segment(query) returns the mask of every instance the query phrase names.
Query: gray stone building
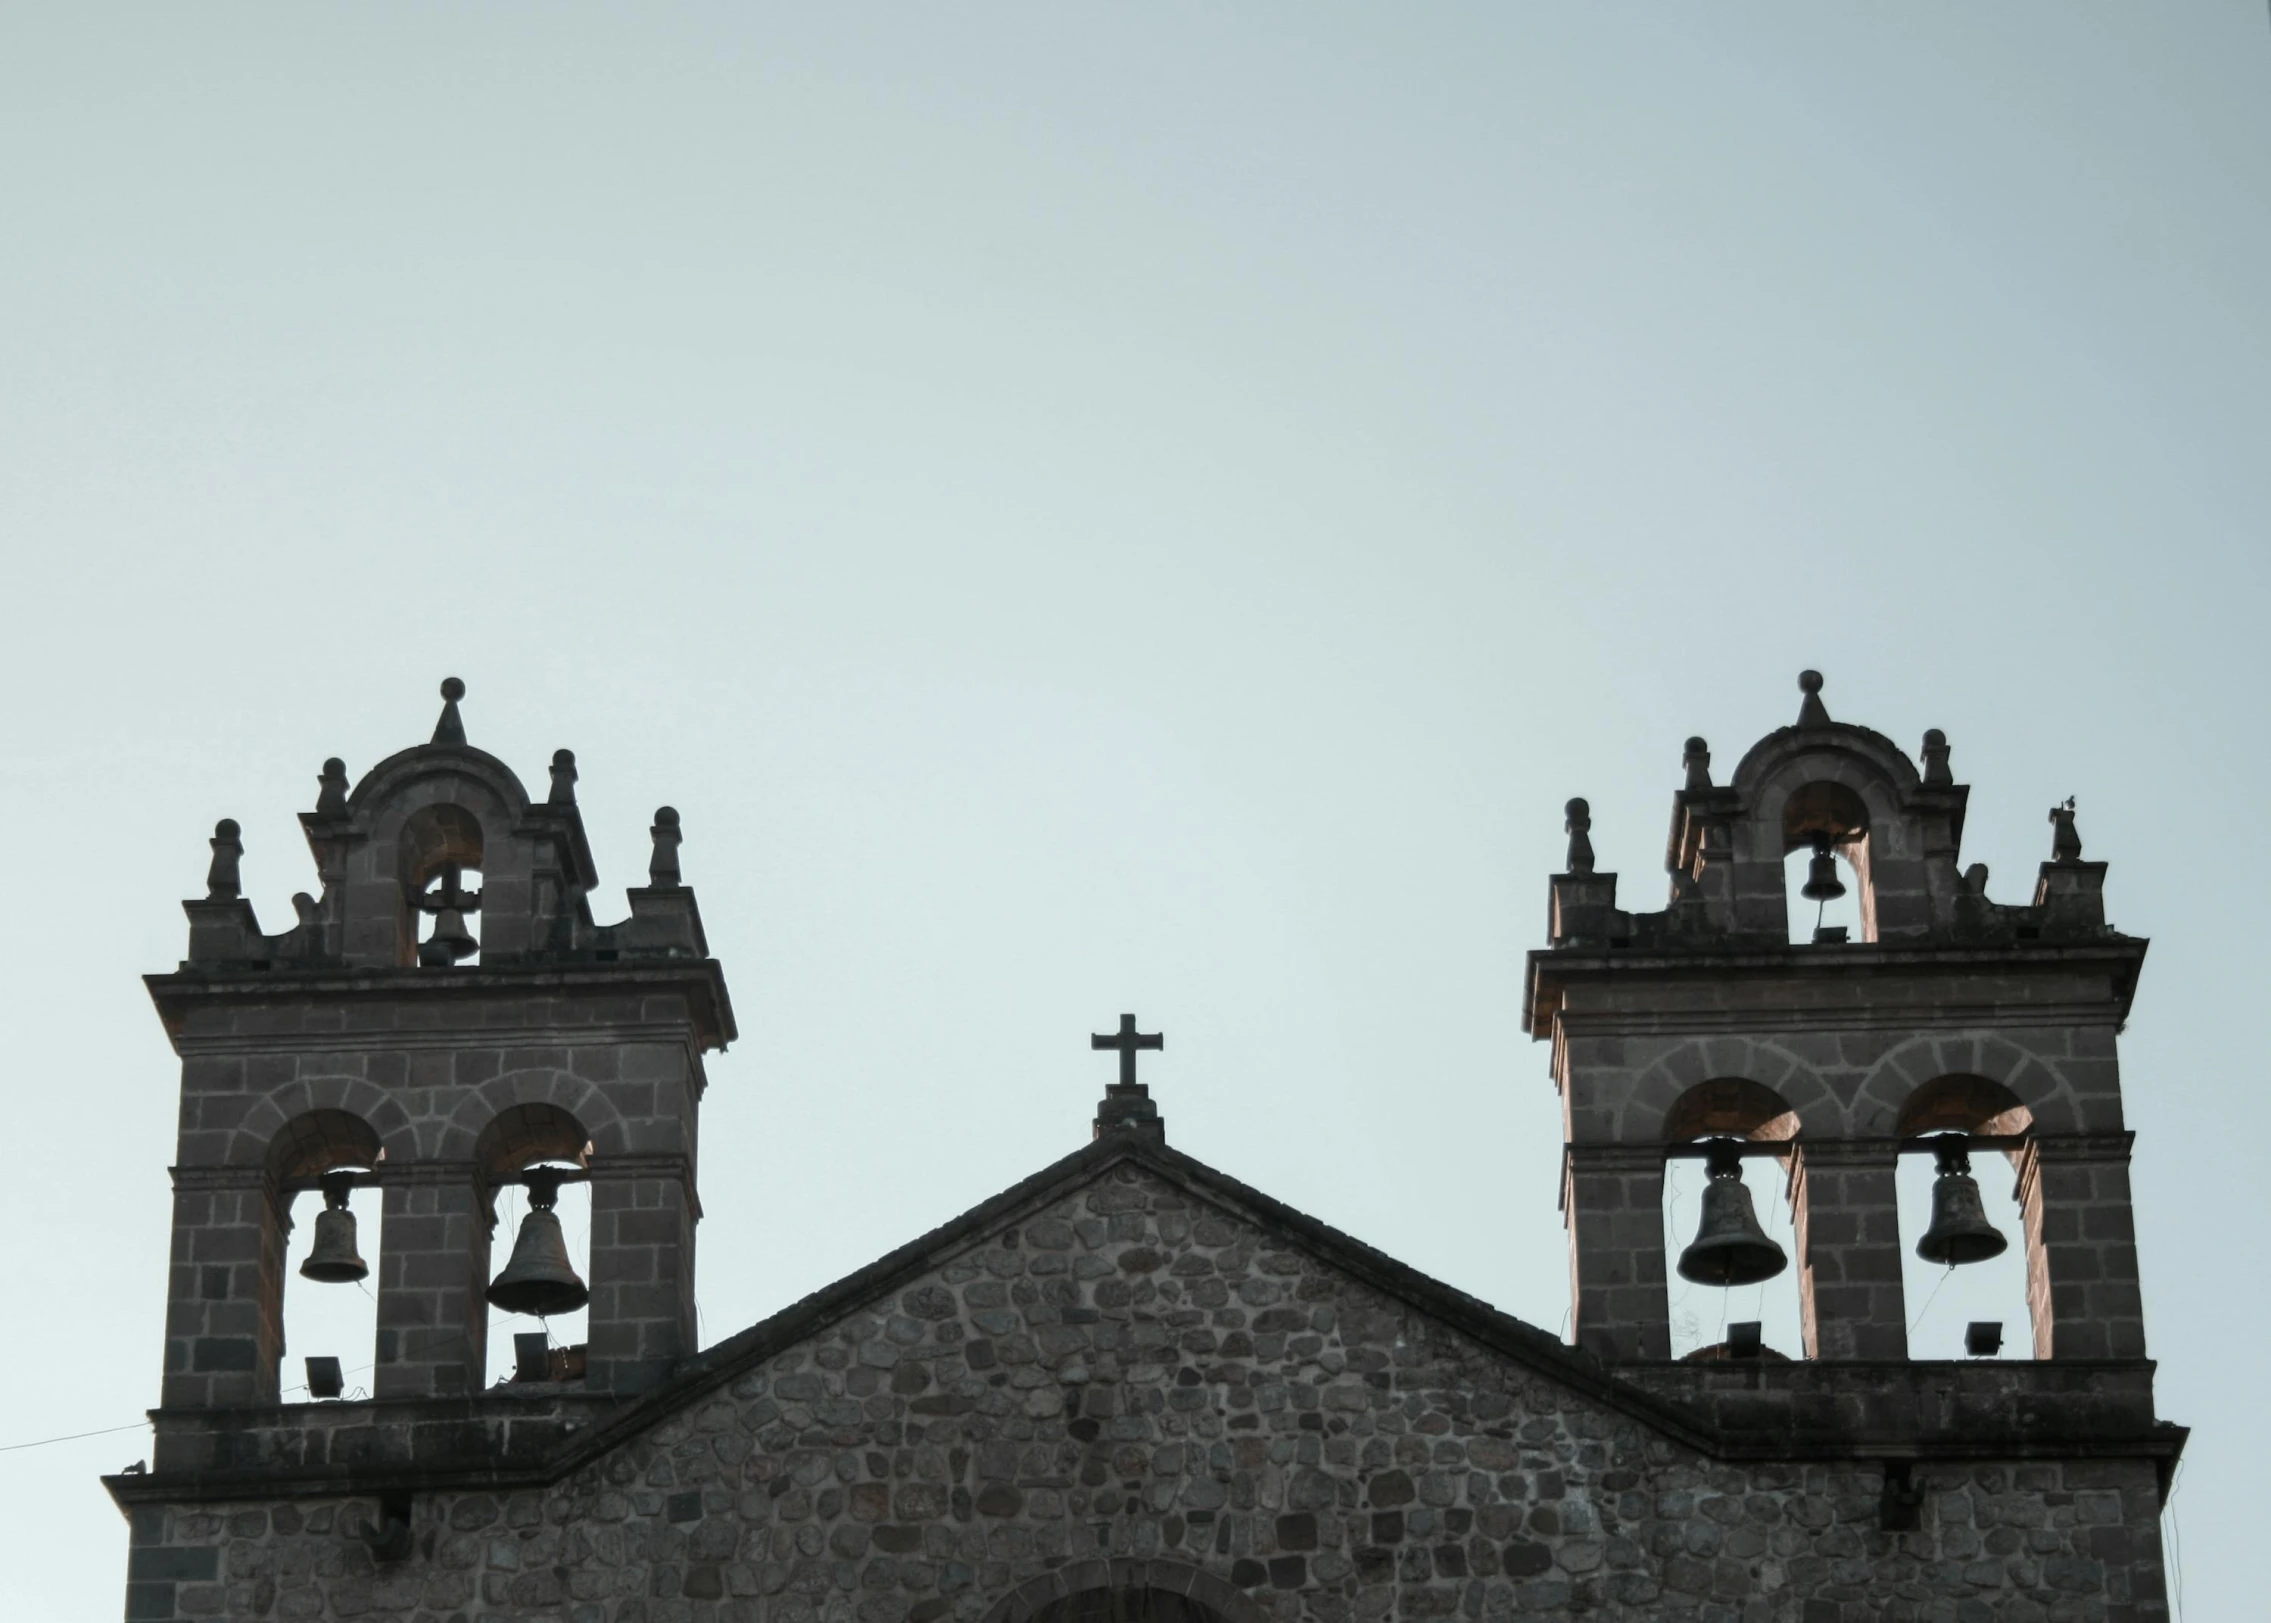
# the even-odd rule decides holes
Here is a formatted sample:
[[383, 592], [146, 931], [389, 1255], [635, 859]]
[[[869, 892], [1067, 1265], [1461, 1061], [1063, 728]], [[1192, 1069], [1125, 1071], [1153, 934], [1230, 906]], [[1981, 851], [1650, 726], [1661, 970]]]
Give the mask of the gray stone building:
[[[165, 1362], [151, 1468], [105, 1480], [128, 1520], [127, 1617], [604, 1623], [1367, 1623], [1426, 1618], [2141, 1620], [2166, 1618], [2158, 1509], [2185, 1432], [2155, 1418], [2139, 1295], [2116, 1048], [2146, 944], [2106, 927], [2101, 885], [2063, 807], [2030, 903], [1998, 905], [1957, 862], [1966, 800], [1936, 731], [1915, 762], [1882, 735], [1830, 719], [1810, 672], [1798, 722], [1756, 743], [1723, 786], [1693, 739], [1672, 813], [1667, 907], [1628, 913], [1594, 863], [1582, 801], [1523, 1001], [1564, 1103], [1573, 1315], [1565, 1344], [1175, 1151], [1135, 1066], [1134, 1022], [1088, 1144], [769, 1321], [701, 1349], [691, 1321], [703, 1059], [736, 1034], [726, 986], [677, 863], [677, 814], [657, 812], [653, 863], [623, 922], [603, 926], [566, 751], [540, 800], [464, 735], [454, 682], [435, 737], [349, 780], [331, 760], [304, 825], [322, 882], [287, 932], [265, 935], [237, 888], [237, 829], [223, 823], [182, 966], [148, 983], [183, 1070]], [[1771, 1159], [1791, 1212], [1803, 1356], [1781, 1357], [1742, 1332], [1673, 1360], [1662, 1205], [1667, 1166], [1709, 1165], [1704, 1232], [1677, 1260], [1708, 1289], [1782, 1265], [1741, 1190], [1745, 1159]], [[315, 1205], [315, 1267], [351, 1279], [375, 1239], [377, 1319], [370, 1397], [281, 1402], [281, 1306], [289, 1231]], [[2032, 1358], [1911, 1359], [1899, 1253], [1918, 1240], [1951, 1264], [2012, 1240], [2025, 1256]], [[513, 1379], [487, 1383], [490, 1299], [558, 1307], [589, 1289], [586, 1344], [524, 1347]], [[1811, 852], [1808, 893], [1853, 880], [1857, 938], [1791, 942], [1785, 858]], [[1937, 1152], [1932, 1228], [1903, 1240], [1894, 1182], [1902, 1154]], [[582, 1278], [540, 1208], [562, 1179], [587, 1184], [592, 1233]], [[1963, 1154], [2014, 1173], [2023, 1233], [1987, 1230]], [[532, 1205], [502, 1276], [492, 1242], [506, 1190]], [[375, 1187], [380, 1233], [354, 1236], [346, 1200]]]

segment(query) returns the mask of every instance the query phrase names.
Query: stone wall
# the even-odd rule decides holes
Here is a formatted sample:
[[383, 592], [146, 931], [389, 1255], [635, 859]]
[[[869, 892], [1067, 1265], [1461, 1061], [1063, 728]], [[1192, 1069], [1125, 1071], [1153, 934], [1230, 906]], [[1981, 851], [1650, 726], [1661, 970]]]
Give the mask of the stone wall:
[[1113, 1557], [1248, 1597], [1247, 1616], [1326, 1623], [1520, 1616], [1854, 1623], [1864, 1618], [2139, 1623], [2164, 1618], [2154, 1467], [2145, 1459], [1922, 1462], [1918, 1530], [1880, 1531], [1880, 1462], [1719, 1462], [1321, 1262], [1314, 1252], [1200, 1199], [1147, 1167], [1125, 1161], [764, 1362], [547, 1488], [419, 1494], [411, 1507], [408, 1555], [381, 1563], [361, 1534], [382, 1511], [368, 1498], [135, 1508], [128, 1616], [473, 1622], [506, 1618], [598, 1623], [1015, 1623], [1012, 1598], [1054, 1574], [1068, 1588], [1106, 1580]]

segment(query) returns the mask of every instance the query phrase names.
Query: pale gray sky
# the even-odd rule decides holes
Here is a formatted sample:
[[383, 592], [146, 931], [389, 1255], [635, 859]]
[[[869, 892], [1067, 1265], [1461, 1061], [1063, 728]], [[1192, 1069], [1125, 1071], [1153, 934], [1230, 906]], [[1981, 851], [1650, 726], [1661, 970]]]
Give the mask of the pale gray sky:
[[[177, 960], [215, 817], [243, 822], [248, 891], [273, 929], [311, 873], [295, 822], [329, 753], [358, 771], [431, 730], [442, 674], [466, 678], [469, 733], [532, 778], [567, 744], [607, 883], [639, 879], [652, 807], [670, 801], [745, 1036], [714, 1068], [704, 1134], [701, 1309], [714, 1340], [1077, 1146], [1110, 1065], [1085, 1040], [1132, 1007], [1171, 1044], [1149, 1067], [1177, 1145], [1550, 1329], [1567, 1307], [1553, 1095], [1516, 1003], [1573, 793], [1632, 906], [1659, 905], [1661, 837], [1685, 735], [1705, 733], [1724, 763], [1797, 712], [1796, 670], [1819, 665], [1831, 710], [1914, 745], [1938, 725], [1973, 792], [1967, 853], [2021, 900], [2068, 793], [2120, 925], [2156, 940], [2125, 1051], [2149, 1312], [2165, 1414], [2197, 1426], [2177, 1501], [2190, 1616], [2253, 1611], [2266, 1308], [2261, 909], [2249, 897], [2266, 772], [2263, 518], [2271, 509], [2271, 31], [2261, 4], [1911, 4], [1890, 6], [0, 6], [0, 533], [9, 615], [0, 810], [17, 922], [0, 951], [8, 1137], [0, 1152], [0, 1444], [129, 1423], [157, 1396], [175, 1067], [136, 977]], [[0, 1456], [10, 1616], [109, 1620], [120, 1607], [125, 1532], [94, 1479], [148, 1450], [126, 1433]]]

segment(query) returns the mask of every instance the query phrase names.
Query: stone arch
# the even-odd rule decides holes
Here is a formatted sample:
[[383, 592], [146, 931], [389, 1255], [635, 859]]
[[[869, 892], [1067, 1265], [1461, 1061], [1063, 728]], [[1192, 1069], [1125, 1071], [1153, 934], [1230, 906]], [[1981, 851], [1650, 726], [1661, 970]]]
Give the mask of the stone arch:
[[326, 1108], [306, 1112], [284, 1123], [272, 1137], [264, 1160], [270, 1177], [279, 1184], [313, 1178], [341, 1167], [374, 1167], [385, 1157], [379, 1134], [360, 1116], [346, 1111]]
[[493, 1122], [521, 1106], [552, 1106], [579, 1124], [598, 1155], [627, 1153], [626, 1127], [620, 1112], [597, 1085], [560, 1069], [521, 1069], [493, 1079], [468, 1092], [441, 1131], [437, 1154], [441, 1159], [475, 1160], [482, 1135]]
[[482, 868], [487, 841], [480, 817], [454, 801], [443, 801], [418, 808], [402, 821], [398, 841], [397, 872], [413, 893], [448, 863], [476, 872]]
[[367, 1125], [390, 1160], [415, 1159], [416, 1147], [413, 1126], [397, 1100], [386, 1090], [362, 1077], [331, 1076], [293, 1081], [279, 1086], [257, 1102], [231, 1136], [226, 1161], [238, 1165], [265, 1165], [272, 1146], [289, 1123], [317, 1113], [345, 1114]]
[[2014, 1136], [2026, 1132], [2032, 1123], [2032, 1114], [2012, 1090], [1987, 1078], [1958, 1073], [1940, 1077], [1915, 1088], [1900, 1112], [1895, 1129], [1903, 1137], [1945, 1132], [1977, 1133]]
[[1242, 1590], [1194, 1565], [1175, 1560], [1121, 1558], [1072, 1563], [1028, 1580], [997, 1600], [985, 1614], [982, 1623], [1271, 1623], [1268, 1614]]
[[2071, 1084], [2047, 1061], [2001, 1036], [1953, 1033], [1917, 1037], [1891, 1050], [1872, 1067], [1856, 1094], [1854, 1131], [1868, 1135], [1899, 1133], [1902, 1115], [1919, 1089], [1946, 1077], [1971, 1077], [2005, 1090], [2028, 1112], [2032, 1130], [2066, 1132], [2084, 1130], [2083, 1108]]
[[1800, 1118], [1778, 1092], [1746, 1078], [1730, 1077], [1705, 1080], [1686, 1089], [1665, 1113], [1662, 1134], [1667, 1143], [1681, 1143], [1698, 1138], [1732, 1136], [1764, 1141], [1786, 1141], [1798, 1137]]
[[1819, 1133], [1843, 1127], [1841, 1103], [1811, 1067], [1778, 1044], [1742, 1037], [1688, 1038], [1655, 1060], [1636, 1080], [1616, 1133], [1622, 1143], [1663, 1141], [1671, 1111], [1683, 1096], [1700, 1084], [1734, 1079], [1753, 1084], [1779, 1097], [1801, 1122]]
[[590, 1135], [575, 1115], [545, 1101], [512, 1106], [494, 1116], [475, 1139], [474, 1160], [485, 1177], [509, 1175], [539, 1162], [560, 1161], [585, 1162]]

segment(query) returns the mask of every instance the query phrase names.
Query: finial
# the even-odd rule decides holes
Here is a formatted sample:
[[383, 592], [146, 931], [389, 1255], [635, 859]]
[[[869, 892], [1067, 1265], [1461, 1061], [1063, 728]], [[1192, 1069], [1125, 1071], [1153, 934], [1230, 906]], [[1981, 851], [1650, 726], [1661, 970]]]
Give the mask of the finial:
[[2082, 859], [2083, 846], [2075, 823], [2076, 799], [2070, 796], [2062, 805], [2053, 806], [2049, 813], [2049, 820], [2053, 827], [2053, 844], [2052, 861], [2059, 863], [2075, 863]]
[[1565, 809], [1565, 830], [1570, 836], [1565, 870], [1572, 875], [1589, 875], [1594, 872], [1595, 858], [1589, 835], [1590, 825], [1589, 804], [1584, 798], [1574, 798], [1567, 802]]
[[1939, 728], [1927, 729], [1923, 739], [1922, 756], [1924, 767], [1923, 779], [1926, 784], [1936, 786], [1952, 785], [1953, 780], [1949, 765], [1949, 747], [1946, 736]]
[[1973, 863], [1963, 871], [1963, 882], [1968, 893], [1976, 897], [1984, 899], [1989, 881], [1989, 869], [1986, 863]]
[[319, 797], [316, 809], [317, 816], [343, 815], [347, 810], [348, 779], [343, 759], [336, 757], [326, 759], [319, 775]]
[[682, 883], [677, 851], [682, 841], [679, 812], [666, 805], [656, 810], [650, 831], [653, 841], [653, 851], [650, 860], [650, 887], [658, 889], [676, 889]]
[[1800, 672], [1799, 685], [1805, 696], [1802, 702], [1800, 714], [1796, 725], [1802, 728], [1828, 726], [1832, 721], [1819, 695], [1824, 682], [1820, 672], [1809, 669]]
[[1707, 790], [1711, 788], [1710, 766], [1711, 756], [1706, 740], [1699, 736], [1692, 736], [1686, 740], [1683, 758], [1685, 773], [1685, 789], [1689, 791]]
[[431, 740], [433, 744], [463, 746], [468, 742], [457, 704], [467, 692], [462, 679], [452, 676], [444, 679], [440, 686], [440, 692], [445, 704]]
[[1093, 1123], [1093, 1137], [1101, 1139], [1109, 1132], [1127, 1132], [1164, 1143], [1164, 1123], [1146, 1085], [1137, 1081], [1137, 1052], [1164, 1049], [1164, 1035], [1139, 1033], [1134, 1014], [1122, 1014], [1116, 1034], [1092, 1034], [1091, 1047], [1098, 1051], [1115, 1051], [1118, 1056], [1118, 1082], [1108, 1086]]
[[554, 805], [575, 805], [575, 787], [578, 777], [574, 754], [571, 750], [563, 748], [555, 752], [551, 760], [548, 803]]
[[241, 895], [240, 864], [242, 849], [239, 824], [234, 819], [222, 818], [217, 823], [210, 844], [213, 854], [207, 878], [208, 891], [207, 900], [233, 900]]

